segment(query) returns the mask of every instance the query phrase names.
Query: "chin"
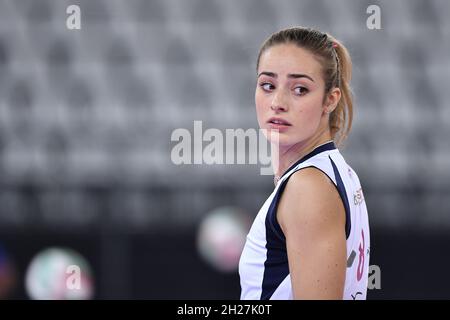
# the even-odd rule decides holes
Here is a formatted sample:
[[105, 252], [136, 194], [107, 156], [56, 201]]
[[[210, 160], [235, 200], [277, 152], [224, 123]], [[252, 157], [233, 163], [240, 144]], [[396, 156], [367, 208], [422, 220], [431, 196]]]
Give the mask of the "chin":
[[267, 139], [270, 143], [277, 143], [281, 146], [288, 146], [296, 143], [296, 139], [291, 134], [284, 132], [273, 132], [273, 130], [267, 129], [267, 135], [265, 135]]

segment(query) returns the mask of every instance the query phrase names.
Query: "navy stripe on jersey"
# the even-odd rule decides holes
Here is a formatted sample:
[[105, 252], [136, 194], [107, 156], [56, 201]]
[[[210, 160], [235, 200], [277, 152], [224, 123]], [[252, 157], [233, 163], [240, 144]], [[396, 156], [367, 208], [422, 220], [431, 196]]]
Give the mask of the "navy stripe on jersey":
[[267, 251], [266, 256], [266, 260], [264, 263], [264, 272], [262, 284], [261, 300], [269, 300], [275, 291], [276, 289], [289, 273], [287, 254], [285, 241], [280, 240], [275, 233], [270, 219], [265, 219], [266, 233], [266, 247]]
[[346, 233], [346, 239], [348, 239], [351, 230], [351, 226], [350, 209], [346, 190], [343, 182], [339, 172], [334, 162], [329, 155], [329, 158], [331, 162], [335, 176], [336, 182], [336, 186], [339, 194], [341, 198], [345, 209], [346, 219], [345, 227]]
[[324, 144], [316, 148], [308, 154], [303, 157], [292, 165], [285, 172], [282, 176], [281, 178], [298, 165], [309, 159], [314, 156], [325, 151], [327, 151], [336, 149], [336, 147], [333, 141]]
[[[287, 254], [286, 248], [285, 237], [276, 218], [276, 211], [282, 194], [288, 180], [288, 179], [282, 181], [272, 201], [267, 214], [265, 222], [266, 228], [266, 247], [267, 251], [262, 285], [261, 300], [268, 300], [272, 296], [276, 289], [286, 277], [289, 273]], [[322, 152], [336, 149], [335, 143], [331, 141], [318, 147], [292, 165], [283, 175], [289, 172], [298, 165], [316, 155]]]

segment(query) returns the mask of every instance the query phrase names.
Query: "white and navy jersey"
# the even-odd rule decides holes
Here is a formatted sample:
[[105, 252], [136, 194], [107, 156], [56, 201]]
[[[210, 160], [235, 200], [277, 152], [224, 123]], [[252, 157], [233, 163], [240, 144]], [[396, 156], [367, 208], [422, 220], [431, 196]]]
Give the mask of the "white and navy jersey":
[[343, 299], [365, 299], [367, 291], [370, 244], [369, 224], [367, 211], [362, 190], [358, 176], [348, 164], [335, 146], [334, 142], [330, 141], [317, 147], [311, 152], [295, 163], [288, 169], [278, 182], [274, 190], [265, 202], [257, 215], [249, 232], [239, 263], [239, 270], [241, 289], [241, 299], [265, 300], [274, 299], [280, 299], [284, 300], [293, 299], [293, 295], [289, 269], [285, 237], [280, 226], [277, 221], [276, 212], [281, 196], [290, 176], [295, 172], [305, 167], [314, 167], [326, 174], [336, 187], [343, 202], [346, 216], [345, 230], [346, 234], [347, 264], [344, 294]]

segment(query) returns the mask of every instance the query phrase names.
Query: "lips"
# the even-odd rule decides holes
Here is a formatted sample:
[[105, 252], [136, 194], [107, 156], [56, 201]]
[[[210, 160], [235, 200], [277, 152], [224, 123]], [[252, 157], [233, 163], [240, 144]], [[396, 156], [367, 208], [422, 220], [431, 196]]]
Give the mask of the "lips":
[[273, 118], [271, 118], [267, 121], [268, 123], [276, 125], [291, 126], [291, 124], [287, 121], [281, 118], [271, 117]]

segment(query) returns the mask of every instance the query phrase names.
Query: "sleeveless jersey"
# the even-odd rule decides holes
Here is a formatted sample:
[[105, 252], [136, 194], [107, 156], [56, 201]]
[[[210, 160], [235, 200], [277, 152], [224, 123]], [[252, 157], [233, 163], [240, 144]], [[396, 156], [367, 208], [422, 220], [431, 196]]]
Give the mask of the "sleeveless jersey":
[[368, 278], [370, 239], [368, 215], [360, 182], [356, 173], [346, 162], [332, 140], [319, 146], [291, 166], [280, 179], [272, 193], [265, 202], [258, 213], [247, 236], [246, 242], [239, 263], [239, 270], [241, 290], [241, 299], [263, 300], [276, 299], [288, 300], [293, 298], [291, 281], [289, 271], [285, 237], [276, 217], [277, 207], [284, 189], [290, 176], [295, 172], [303, 168], [314, 167], [322, 171], [335, 185], [344, 205], [346, 217], [345, 229], [346, 235], [347, 267], [343, 299], [366, 299]]

